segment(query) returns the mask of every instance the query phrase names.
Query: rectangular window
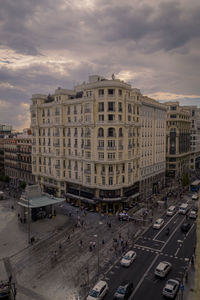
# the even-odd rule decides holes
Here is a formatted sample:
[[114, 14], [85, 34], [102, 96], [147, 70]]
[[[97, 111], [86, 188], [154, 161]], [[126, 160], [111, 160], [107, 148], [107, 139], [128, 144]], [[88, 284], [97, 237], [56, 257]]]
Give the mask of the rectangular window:
[[114, 121], [115, 119], [115, 115], [113, 115], [109, 114], [108, 117], [108, 121]]
[[100, 160], [104, 160], [104, 152], [98, 152], [98, 159]]
[[85, 118], [86, 123], [87, 122], [91, 122], [91, 115], [86, 115]]
[[104, 112], [104, 102], [99, 102], [98, 105], [98, 112]]
[[108, 160], [114, 160], [115, 158], [115, 153], [109, 152], [108, 155]]
[[86, 151], [85, 153], [86, 155], [86, 159], [90, 159], [91, 157], [91, 152], [90, 151]]
[[103, 175], [102, 180], [102, 185], [103, 185], [107, 184], [105, 182], [105, 177]]
[[122, 115], [118, 115], [118, 121], [122, 121]]
[[108, 140], [108, 148], [115, 148], [115, 140]]
[[118, 91], [118, 95], [121, 96], [122, 96], [122, 90], [120, 88]]
[[100, 122], [104, 121], [104, 115], [99, 115], [99, 120]]
[[118, 111], [121, 112], [122, 112], [122, 102], [118, 102]]
[[98, 143], [98, 147], [100, 148], [104, 148], [104, 140], [99, 140]]
[[90, 113], [91, 111], [91, 104], [90, 103], [86, 103], [85, 106], [85, 113]]
[[115, 90], [113, 89], [108, 89], [108, 96], [114, 96], [115, 92]]
[[113, 177], [109, 177], [109, 185], [113, 185]]
[[103, 97], [104, 95], [104, 89], [99, 89], [98, 92], [99, 97]]
[[108, 111], [110, 111], [114, 112], [115, 110], [115, 102], [108, 102]]

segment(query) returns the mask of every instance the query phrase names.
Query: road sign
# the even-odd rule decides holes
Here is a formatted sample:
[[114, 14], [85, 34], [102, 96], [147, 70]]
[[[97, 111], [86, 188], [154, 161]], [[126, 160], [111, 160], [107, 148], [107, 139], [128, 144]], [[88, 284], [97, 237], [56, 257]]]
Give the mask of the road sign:
[[181, 285], [180, 287], [181, 291], [184, 291], [184, 285]]

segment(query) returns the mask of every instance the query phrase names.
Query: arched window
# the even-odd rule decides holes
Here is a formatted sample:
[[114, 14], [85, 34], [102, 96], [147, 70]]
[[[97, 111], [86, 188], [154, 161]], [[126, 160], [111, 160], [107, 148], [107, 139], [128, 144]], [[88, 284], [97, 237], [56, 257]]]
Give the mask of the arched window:
[[123, 137], [123, 132], [122, 128], [119, 128], [119, 137]]
[[115, 128], [111, 128], [113, 127], [109, 128], [108, 129], [108, 137], [115, 137], [116, 135]]
[[99, 128], [98, 131], [98, 136], [100, 137], [104, 137], [104, 129], [103, 128]]

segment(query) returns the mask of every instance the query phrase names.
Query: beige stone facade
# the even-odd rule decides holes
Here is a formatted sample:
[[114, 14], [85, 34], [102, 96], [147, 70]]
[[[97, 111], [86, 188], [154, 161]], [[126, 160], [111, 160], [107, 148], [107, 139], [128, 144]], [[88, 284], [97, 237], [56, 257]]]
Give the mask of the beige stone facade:
[[167, 107], [163, 104], [159, 103], [153, 99], [146, 97], [142, 97], [141, 100], [142, 103], [141, 108], [141, 159], [141, 181], [140, 190], [141, 198], [149, 203], [152, 194], [156, 194], [158, 192], [164, 187], [165, 183], [166, 159], [166, 127]]
[[61, 195], [66, 195], [68, 200], [81, 202], [102, 212], [113, 213], [123, 208], [127, 202], [131, 202], [139, 196], [140, 166], [140, 126], [141, 94], [138, 89], [134, 89], [128, 84], [116, 79], [108, 80], [95, 76], [91, 76], [88, 83], [84, 83], [72, 90], [58, 88], [53, 96], [37, 95], [32, 95], [31, 116], [31, 124], [33, 136], [33, 147], [32, 151], [33, 171], [37, 181], [41, 184], [43, 190]]
[[166, 165], [167, 175], [176, 178], [180, 179], [184, 173], [188, 173], [190, 166], [190, 143], [191, 127], [190, 110], [186, 107], [179, 105], [179, 102], [167, 102], [166, 104], [168, 108], [167, 115], [167, 134], [166, 139], [167, 137], [166, 154]]
[[4, 159], [5, 175], [9, 176], [13, 183], [18, 186], [19, 182], [24, 182], [27, 184], [31, 184], [35, 183], [34, 176], [32, 173], [32, 136], [29, 134], [22, 134], [15, 137], [11, 138], [4, 139]]

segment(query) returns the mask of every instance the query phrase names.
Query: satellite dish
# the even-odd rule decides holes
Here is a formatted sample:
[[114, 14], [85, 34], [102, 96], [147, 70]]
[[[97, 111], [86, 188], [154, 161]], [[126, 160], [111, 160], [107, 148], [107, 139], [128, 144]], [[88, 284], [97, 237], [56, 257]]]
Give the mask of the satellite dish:
[[112, 80], [115, 80], [115, 76], [113, 72], [112, 76]]

